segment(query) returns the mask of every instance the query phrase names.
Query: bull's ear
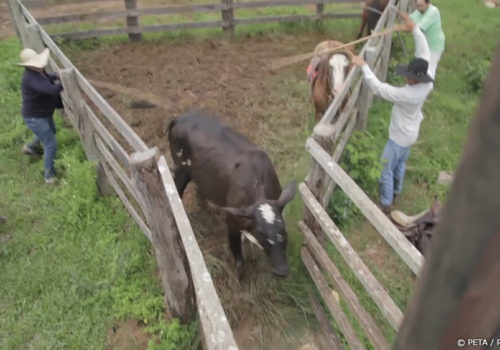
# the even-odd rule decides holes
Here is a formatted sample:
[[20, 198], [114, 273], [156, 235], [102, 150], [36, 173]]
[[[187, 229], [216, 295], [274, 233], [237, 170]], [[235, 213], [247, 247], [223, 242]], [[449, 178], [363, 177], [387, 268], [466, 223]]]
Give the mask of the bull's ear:
[[296, 191], [296, 181], [294, 178], [289, 185], [282, 192], [277, 202], [277, 203], [282, 210], [291, 200], [292, 200], [295, 195]]
[[233, 215], [248, 218], [253, 218], [254, 206], [250, 206], [248, 207], [237, 208], [229, 207], [221, 207], [222, 210], [227, 212]]

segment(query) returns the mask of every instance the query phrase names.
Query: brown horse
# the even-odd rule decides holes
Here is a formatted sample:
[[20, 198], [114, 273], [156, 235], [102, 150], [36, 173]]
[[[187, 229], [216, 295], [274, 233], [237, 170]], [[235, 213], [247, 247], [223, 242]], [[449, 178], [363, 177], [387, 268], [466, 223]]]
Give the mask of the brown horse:
[[370, 35], [372, 30], [375, 28], [378, 21], [382, 13], [387, 5], [388, 0], [366, 0], [365, 4], [365, 8], [362, 13], [361, 20], [361, 25], [360, 30], [357, 36], [358, 39], [362, 37], [365, 26], [368, 25], [367, 30], [367, 35]]
[[343, 45], [341, 42], [329, 40], [316, 45], [315, 54], [307, 70], [308, 78], [311, 82], [311, 97], [315, 107], [315, 116], [316, 122], [318, 122], [334, 98], [341, 90], [348, 73], [352, 65], [350, 63], [350, 50], [329, 54], [327, 50]]

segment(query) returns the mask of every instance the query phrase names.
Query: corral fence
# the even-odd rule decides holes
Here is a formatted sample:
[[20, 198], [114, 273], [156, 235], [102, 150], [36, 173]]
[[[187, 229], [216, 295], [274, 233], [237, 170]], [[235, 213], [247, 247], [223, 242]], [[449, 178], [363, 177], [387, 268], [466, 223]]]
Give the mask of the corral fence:
[[[298, 224], [304, 234], [306, 244], [301, 250], [301, 257], [328, 309], [352, 349], [361, 349], [365, 348], [341, 306], [341, 301], [345, 302], [354, 317], [362, 328], [367, 338], [376, 349], [389, 349], [389, 345], [378, 326], [363, 307], [355, 294], [327, 253], [325, 247], [327, 238], [334, 246], [393, 329], [398, 330], [404, 315], [353, 248], [326, 211], [334, 186], [338, 186], [356, 206], [400, 257], [414, 274], [418, 275], [424, 260], [421, 254], [403, 235], [337, 163], [351, 134], [355, 128], [363, 131], [366, 126], [368, 110], [374, 97], [363, 80], [360, 67], [355, 67], [348, 74], [344, 88], [336, 97], [314, 129], [313, 134], [306, 142], [306, 148], [312, 157], [312, 165], [304, 183], [299, 184], [299, 190], [304, 203], [304, 219]], [[370, 39], [360, 53], [381, 81], [385, 80], [389, 64], [392, 34]], [[408, 10], [408, 0], [390, 0], [374, 31], [379, 32], [385, 27], [390, 27], [394, 24], [396, 13], [388, 8], [395, 6], [404, 11]], [[334, 336], [323, 310], [313, 296], [313, 309], [322, 327], [330, 336], [332, 347], [341, 348], [340, 342]], [[347, 95], [347, 102], [341, 107]]]
[[51, 52], [50, 68], [54, 71], [58, 71], [64, 87], [62, 98], [65, 112], [78, 132], [88, 159], [96, 162], [100, 189], [112, 187], [140, 228], [153, 245], [165, 295], [167, 313], [184, 321], [192, 319], [197, 311], [201, 322], [204, 344], [207, 349], [237, 349], [231, 328], [224, 312], [187, 216], [164, 157], [160, 155], [157, 147], [149, 148], [121, 117], [92, 86], [48, 35], [26, 8], [20, 0], [8, 0], [11, 17], [24, 46], [40, 51], [47, 46]]
[[[44, 17], [37, 18], [40, 25], [76, 23], [92, 23], [97, 21], [101, 24], [107, 22], [126, 19], [120, 27], [80, 31], [62, 32], [51, 33], [52, 36], [67, 39], [78, 39], [114, 35], [129, 35], [131, 40], [140, 40], [142, 32], [162, 32], [171, 30], [203, 28], [221, 28], [225, 31], [234, 32], [236, 26], [248, 24], [278, 22], [296, 22], [308, 20], [331, 19], [359, 17], [361, 12], [354, 10], [360, 6], [360, 0], [279, 0], [236, 2], [232, 0], [222, 0], [218, 3], [206, 3], [183, 5], [173, 5], [160, 7], [138, 8], [136, 0], [124, 0], [124, 9], [119, 10], [94, 12]], [[140, 19], [149, 16], [170, 15], [189, 15], [203, 13], [215, 13], [220, 12], [221, 20], [183, 22], [148, 25], [140, 25]], [[239, 16], [240, 11], [252, 9], [285, 7], [302, 6], [313, 8], [306, 14], [294, 14], [271, 16], [250, 17], [246, 15]], [[347, 4], [349, 12], [341, 11], [327, 12], [325, 6], [329, 4]], [[30, 2], [35, 7], [41, 0], [34, 0]]]

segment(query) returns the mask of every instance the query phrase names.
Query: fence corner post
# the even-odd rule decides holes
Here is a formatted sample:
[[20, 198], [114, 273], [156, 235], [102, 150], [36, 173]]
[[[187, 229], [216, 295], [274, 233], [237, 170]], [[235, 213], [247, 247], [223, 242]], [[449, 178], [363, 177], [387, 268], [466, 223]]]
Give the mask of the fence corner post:
[[130, 159], [130, 168], [131, 178], [135, 188], [144, 200], [147, 216], [146, 220], [151, 230], [153, 245], [167, 305], [167, 313], [174, 317], [178, 317], [182, 322], [187, 322], [195, 317], [195, 294], [189, 265], [183, 243], [173, 215], [171, 204], [168, 200], [166, 191], [158, 165], [159, 152], [157, 146], [146, 151], [133, 153]]
[[139, 18], [136, 12], [137, 8], [137, 0], [125, 0], [125, 5], [127, 12], [126, 21], [128, 32], [129, 39], [132, 41], [140, 41], [142, 38], [142, 34], [139, 32], [134, 32], [138, 29], [139, 23]]
[[233, 34], [235, 30], [234, 19], [234, 15], [233, 0], [221, 0], [221, 4], [222, 3], [224, 7], [221, 12], [222, 12], [222, 19], [224, 23], [223, 26], [223, 31], [228, 33]]
[[[363, 80], [359, 97], [359, 106], [357, 119], [356, 124], [356, 129], [362, 131], [366, 129], [369, 108], [373, 100], [373, 94], [370, 89], [367, 83]], [[367, 47], [365, 54], [365, 60], [371, 69], [373, 70], [374, 68], [376, 58], [375, 54], [376, 52], [376, 47], [372, 45]]]

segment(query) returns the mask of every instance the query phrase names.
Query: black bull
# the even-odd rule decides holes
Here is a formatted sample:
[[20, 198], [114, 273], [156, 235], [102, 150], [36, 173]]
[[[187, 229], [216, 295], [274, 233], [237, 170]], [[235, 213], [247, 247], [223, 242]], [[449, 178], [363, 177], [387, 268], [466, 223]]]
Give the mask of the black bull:
[[283, 192], [268, 154], [253, 145], [242, 135], [220, 123], [216, 118], [197, 112], [184, 115], [173, 120], [168, 126], [168, 137], [171, 153], [176, 166], [174, 178], [177, 189], [181, 198], [188, 183], [193, 180], [201, 197], [207, 199], [227, 212], [226, 219], [230, 249], [234, 257], [238, 275], [241, 276], [244, 260], [242, 253], [241, 240], [242, 230], [252, 234], [266, 253], [273, 274], [284, 277], [290, 272], [286, 256], [287, 236], [282, 211], [286, 204], [292, 200], [295, 194], [295, 179]]

